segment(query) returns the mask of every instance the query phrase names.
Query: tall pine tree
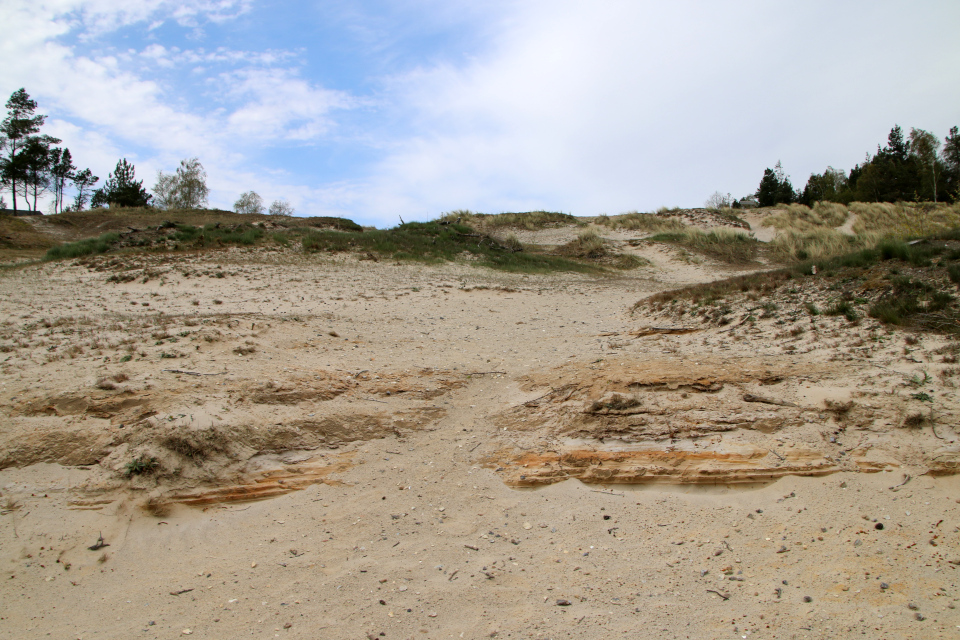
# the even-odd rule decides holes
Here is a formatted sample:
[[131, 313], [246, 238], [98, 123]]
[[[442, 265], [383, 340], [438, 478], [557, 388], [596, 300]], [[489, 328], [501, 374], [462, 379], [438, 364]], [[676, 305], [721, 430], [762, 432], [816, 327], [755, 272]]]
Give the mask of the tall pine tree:
[[124, 158], [118, 162], [114, 171], [108, 175], [108, 179], [103, 188], [97, 190], [92, 194], [91, 207], [115, 206], [120, 207], [149, 207], [151, 197], [142, 186], [142, 181], [135, 181], [135, 167]]
[[0, 177], [11, 190], [14, 211], [18, 210], [17, 199], [18, 193], [27, 193], [28, 189], [26, 184], [29, 179], [31, 166], [35, 166], [37, 158], [37, 148], [32, 149], [30, 158], [20, 157], [27, 148], [34, 134], [38, 133], [47, 116], [34, 115], [38, 105], [22, 87], [13, 93], [6, 103], [7, 115], [0, 124], [0, 137], [3, 143], [4, 154], [0, 162]]

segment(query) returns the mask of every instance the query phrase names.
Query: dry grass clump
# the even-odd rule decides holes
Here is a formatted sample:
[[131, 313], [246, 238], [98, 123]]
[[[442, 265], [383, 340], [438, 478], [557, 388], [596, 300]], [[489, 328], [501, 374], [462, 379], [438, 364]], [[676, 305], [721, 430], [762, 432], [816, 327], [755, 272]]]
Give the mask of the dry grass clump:
[[783, 210], [764, 219], [761, 224], [781, 230], [808, 231], [815, 229], [838, 227], [846, 221], [849, 215], [847, 208], [839, 203], [818, 202], [811, 208], [801, 204], [790, 204]]
[[234, 348], [233, 351], [235, 354], [243, 356], [251, 354], [257, 351], [256, 345], [252, 344], [244, 344], [246, 345], [241, 345]]
[[675, 218], [646, 213], [634, 212], [613, 216], [600, 216], [594, 222], [599, 225], [605, 226], [615, 230], [620, 229], [643, 231], [654, 233], [659, 232], [678, 232], [684, 229], [685, 225]]
[[924, 203], [870, 203], [854, 202], [849, 205], [850, 211], [857, 215], [858, 219], [853, 227], [854, 233], [861, 234], [871, 232], [891, 237], [903, 238], [929, 235], [960, 227], [960, 203], [952, 205]]
[[155, 517], [160, 518], [166, 517], [171, 513], [172, 507], [172, 503], [166, 498], [154, 496], [150, 498], [144, 503], [142, 508], [149, 514]]
[[558, 248], [557, 252], [562, 255], [570, 257], [585, 259], [597, 259], [607, 255], [607, 250], [603, 239], [595, 230], [588, 230], [579, 234], [577, 238]]
[[563, 245], [556, 250], [558, 254], [566, 257], [595, 262], [599, 264], [621, 270], [628, 270], [651, 265], [649, 260], [635, 255], [617, 253], [610, 250], [608, 244], [596, 231], [591, 229], [580, 233], [577, 238]]
[[914, 429], [918, 429], [932, 423], [931, 417], [919, 412], [908, 415], [904, 420], [902, 426], [905, 428]]
[[111, 376], [100, 377], [95, 384], [96, 388], [103, 390], [115, 390], [118, 388], [116, 384], [129, 380], [129, 375], [124, 372], [120, 372]]
[[188, 429], [180, 429], [175, 432], [169, 434], [160, 442], [163, 447], [186, 458], [198, 463], [208, 458], [212, 455], [226, 451], [228, 444], [227, 435], [215, 429], [192, 430]]
[[726, 228], [721, 228], [705, 231], [695, 228], [685, 228], [678, 232], [658, 233], [652, 237], [651, 241], [669, 243], [679, 245], [721, 262], [732, 264], [743, 264], [755, 261], [758, 251], [758, 241], [753, 237], [742, 232]]
[[784, 263], [823, 259], [874, 246], [880, 238], [873, 233], [850, 236], [831, 228], [821, 227], [801, 231], [790, 229], [778, 234], [768, 245], [768, 251], [774, 260]]
[[458, 220], [463, 224], [482, 230], [488, 230], [502, 228], [516, 228], [530, 230], [535, 230], [554, 226], [571, 225], [582, 226], [586, 224], [570, 214], [543, 211], [491, 214], [474, 213], [468, 210], [456, 210], [443, 214], [437, 222], [446, 223], [454, 223]]

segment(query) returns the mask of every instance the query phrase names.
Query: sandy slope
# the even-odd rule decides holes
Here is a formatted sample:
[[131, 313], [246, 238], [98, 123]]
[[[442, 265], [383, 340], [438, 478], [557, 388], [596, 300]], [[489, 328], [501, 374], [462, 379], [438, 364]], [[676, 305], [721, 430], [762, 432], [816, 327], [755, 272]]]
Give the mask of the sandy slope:
[[[0, 280], [3, 308], [0, 451], [0, 631], [5, 637], [290, 638], [670, 637], [721, 638], [956, 637], [957, 631], [958, 496], [955, 388], [934, 336], [905, 348], [904, 336], [836, 318], [797, 319], [784, 312], [741, 328], [701, 326], [681, 335], [636, 331], [682, 323], [663, 315], [629, 312], [633, 302], [665, 287], [717, 277], [716, 265], [679, 263], [667, 252], [649, 255], [657, 267], [618, 277], [508, 275], [461, 265], [427, 267], [368, 261], [304, 259], [292, 253], [231, 251], [212, 255], [35, 267], [7, 273]], [[128, 478], [123, 471], [132, 460], [154, 458], [159, 468]], [[934, 410], [934, 428], [903, 429], [905, 419]], [[744, 402], [747, 393], [784, 404]], [[100, 533], [109, 546], [90, 551]], [[922, 389], [932, 404], [909, 397]]]

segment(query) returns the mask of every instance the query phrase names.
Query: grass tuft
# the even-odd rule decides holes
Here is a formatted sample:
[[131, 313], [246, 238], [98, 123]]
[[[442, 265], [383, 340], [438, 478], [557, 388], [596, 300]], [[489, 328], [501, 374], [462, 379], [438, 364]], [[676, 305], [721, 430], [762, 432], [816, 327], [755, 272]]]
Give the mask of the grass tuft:
[[543, 273], [559, 271], [598, 272], [597, 267], [562, 257], [517, 250], [518, 243], [498, 241], [491, 236], [464, 225], [454, 223], [442, 225], [437, 222], [407, 223], [391, 229], [366, 231], [361, 234], [327, 231], [311, 232], [303, 237], [302, 245], [304, 252], [348, 252], [376, 254], [394, 259], [430, 263], [468, 259], [477, 264], [500, 270], [531, 273]]
[[651, 241], [675, 244], [722, 262], [730, 264], [743, 264], [755, 261], [758, 251], [758, 240], [742, 232], [724, 228], [705, 231], [695, 228], [685, 228], [681, 231], [658, 233], [650, 238]]

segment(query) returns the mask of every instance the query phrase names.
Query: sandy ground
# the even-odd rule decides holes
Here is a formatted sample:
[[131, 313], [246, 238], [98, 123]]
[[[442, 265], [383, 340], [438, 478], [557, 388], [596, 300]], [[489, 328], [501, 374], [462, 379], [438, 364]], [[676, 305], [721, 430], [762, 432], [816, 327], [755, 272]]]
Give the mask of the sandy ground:
[[509, 275], [464, 265], [424, 266], [257, 251], [44, 265], [3, 273], [0, 345], [0, 635], [12, 638], [486, 638], [954, 638], [960, 634], [957, 576], [960, 515], [955, 387], [943, 338], [892, 333], [871, 324], [790, 315], [789, 304], [749, 325], [697, 326], [652, 310], [630, 311], [636, 301], [659, 290], [728, 274], [714, 265], [682, 263], [660, 248], [647, 256], [655, 266], [617, 277]]

